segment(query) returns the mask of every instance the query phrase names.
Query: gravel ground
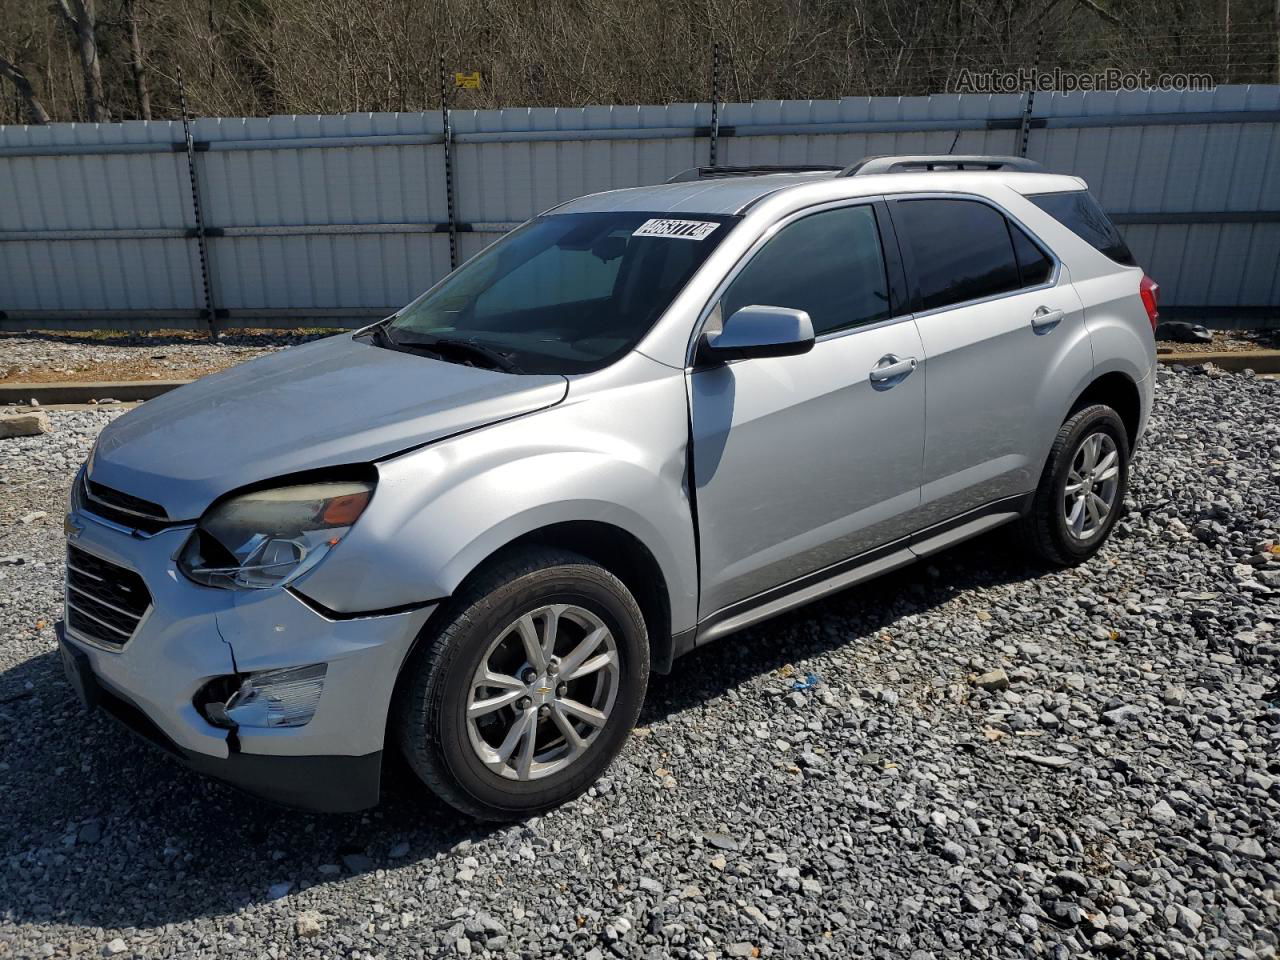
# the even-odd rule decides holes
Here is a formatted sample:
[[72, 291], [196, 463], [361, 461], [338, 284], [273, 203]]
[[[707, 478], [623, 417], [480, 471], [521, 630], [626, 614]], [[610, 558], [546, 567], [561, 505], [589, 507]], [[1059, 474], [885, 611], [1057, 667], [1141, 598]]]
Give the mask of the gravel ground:
[[321, 331], [247, 330], [228, 332], [213, 342], [200, 332], [170, 331], [128, 333], [107, 331], [80, 333], [36, 332], [0, 335], [0, 382], [133, 381], [156, 379], [191, 379], [212, 373], [256, 356], [329, 334]]
[[395, 772], [384, 805], [364, 815], [312, 816], [275, 809], [183, 771], [76, 706], [59, 672], [50, 625], [60, 610], [60, 527], [64, 486], [110, 412], [53, 412], [56, 433], [0, 443], [1, 556], [0, 602], [0, 955], [190, 957], [869, 957], [1275, 957], [1280, 926], [1280, 533], [1280, 385], [1242, 376], [1160, 372], [1156, 424], [1139, 460], [1129, 511], [1100, 557], [1078, 570], [1039, 574], [1021, 565], [999, 533], [698, 652], [652, 683], [641, 727], [603, 783], [579, 801], [533, 822], [496, 828], [460, 820]]

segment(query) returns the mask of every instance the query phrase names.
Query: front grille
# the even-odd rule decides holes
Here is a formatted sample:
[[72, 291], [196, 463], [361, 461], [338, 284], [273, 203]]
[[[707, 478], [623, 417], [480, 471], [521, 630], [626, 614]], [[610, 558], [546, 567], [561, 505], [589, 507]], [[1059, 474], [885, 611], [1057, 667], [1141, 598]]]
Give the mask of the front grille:
[[105, 486], [86, 478], [83, 482], [83, 508], [89, 512], [128, 528], [153, 533], [174, 525], [175, 521], [168, 519], [165, 509], [160, 505]]
[[67, 624], [77, 634], [105, 646], [120, 647], [130, 639], [151, 604], [151, 596], [141, 577], [133, 571], [109, 562], [69, 544], [67, 550], [66, 589]]

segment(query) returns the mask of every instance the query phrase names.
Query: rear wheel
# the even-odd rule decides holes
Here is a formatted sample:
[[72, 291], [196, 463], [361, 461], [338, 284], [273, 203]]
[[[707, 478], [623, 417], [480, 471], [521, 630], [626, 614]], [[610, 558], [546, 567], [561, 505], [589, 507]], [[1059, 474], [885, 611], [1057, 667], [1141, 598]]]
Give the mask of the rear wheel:
[[649, 672], [648, 642], [642, 615], [629, 590], [609, 572], [578, 555], [559, 550], [535, 549], [517, 555], [481, 574], [452, 604], [453, 615], [423, 636], [405, 671], [396, 705], [396, 732], [409, 765], [440, 797], [467, 814], [484, 819], [516, 819], [552, 808], [587, 790], [616, 756], [640, 712]]
[[1099, 550], [1118, 518], [1127, 487], [1129, 460], [1129, 448], [1126, 430], [1117, 412], [1102, 404], [1087, 407], [1072, 415], [1061, 427], [1053, 445], [1028, 515], [1023, 520], [1023, 536], [1031, 552], [1042, 561], [1061, 566], [1084, 562]]

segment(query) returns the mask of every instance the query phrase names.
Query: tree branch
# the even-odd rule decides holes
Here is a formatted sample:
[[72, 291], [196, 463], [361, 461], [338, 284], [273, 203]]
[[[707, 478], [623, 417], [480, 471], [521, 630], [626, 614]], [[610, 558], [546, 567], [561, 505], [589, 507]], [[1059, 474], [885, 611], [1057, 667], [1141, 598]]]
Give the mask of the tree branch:
[[1117, 15], [1107, 10], [1101, 6], [1094, 0], [1074, 0], [1074, 2], [1084, 7], [1103, 19], [1114, 25], [1125, 27], [1130, 26], [1127, 22]]
[[36, 96], [33, 88], [24, 71], [15, 64], [0, 56], [0, 76], [6, 77], [13, 83], [24, 100], [26, 104], [31, 123], [41, 125], [49, 123], [50, 118], [47, 112]]
[[67, 0], [54, 0], [53, 4], [55, 9], [61, 14], [73, 29], [78, 29], [78, 20], [68, 4]]

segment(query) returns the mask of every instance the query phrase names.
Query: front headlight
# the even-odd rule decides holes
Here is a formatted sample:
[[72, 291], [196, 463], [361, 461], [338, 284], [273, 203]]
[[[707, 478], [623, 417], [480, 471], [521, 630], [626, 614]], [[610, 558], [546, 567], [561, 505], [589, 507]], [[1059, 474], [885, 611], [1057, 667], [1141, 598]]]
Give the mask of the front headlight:
[[313, 567], [342, 539], [367, 506], [375, 485], [364, 481], [322, 482], [268, 489], [236, 496], [214, 507], [203, 517], [180, 555], [179, 565], [185, 575], [203, 585], [228, 589], [263, 589], [287, 583]]

